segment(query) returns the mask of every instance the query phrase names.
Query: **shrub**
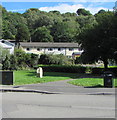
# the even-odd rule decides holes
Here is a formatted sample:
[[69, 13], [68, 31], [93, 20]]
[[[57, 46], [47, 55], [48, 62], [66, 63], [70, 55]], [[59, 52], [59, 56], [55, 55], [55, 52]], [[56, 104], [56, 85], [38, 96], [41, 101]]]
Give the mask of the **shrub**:
[[[72, 73], [85, 73], [86, 69], [86, 67], [76, 66], [70, 65], [72, 66], [64, 65], [44, 65], [46, 66], [41, 66], [45, 72], [59, 72]], [[38, 67], [40, 67], [39, 65]], [[36, 67], [35, 69], [37, 69]]]
[[63, 65], [71, 65], [72, 63], [72, 61], [68, 58], [65, 56], [61, 54], [57, 55], [49, 54], [43, 54], [40, 56], [39, 63], [39, 64], [52, 65], [50, 64]]
[[[103, 68], [92, 68], [92, 74], [96, 74], [101, 75], [104, 73], [105, 69]], [[111, 71], [115, 77], [116, 75], [117, 77], [117, 68], [109, 68], [105, 71]]]
[[8, 56], [6, 56], [6, 57], [2, 62], [2, 66], [3, 64], [2, 69], [5, 70], [9, 70], [10, 68], [10, 60]]

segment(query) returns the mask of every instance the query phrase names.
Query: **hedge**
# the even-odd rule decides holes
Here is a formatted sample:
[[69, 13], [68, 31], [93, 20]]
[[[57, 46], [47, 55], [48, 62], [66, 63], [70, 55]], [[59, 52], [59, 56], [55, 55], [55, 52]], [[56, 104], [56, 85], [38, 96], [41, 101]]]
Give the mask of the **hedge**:
[[[101, 75], [105, 72], [105, 70], [104, 68], [92, 68], [92, 74], [96, 74]], [[115, 77], [116, 75], [117, 77], [117, 68], [108, 68], [106, 71], [111, 71]]]
[[[45, 65], [47, 66], [39, 66], [37, 67], [42, 67], [42, 69], [46, 72], [59, 72], [72, 73], [85, 73], [86, 69], [86, 67], [78, 66], [68, 66], [62, 65], [64, 66], [59, 65], [61, 66], [49, 65], [51, 66], [47, 65], [49, 66]], [[37, 68], [36, 66], [35, 69]]]

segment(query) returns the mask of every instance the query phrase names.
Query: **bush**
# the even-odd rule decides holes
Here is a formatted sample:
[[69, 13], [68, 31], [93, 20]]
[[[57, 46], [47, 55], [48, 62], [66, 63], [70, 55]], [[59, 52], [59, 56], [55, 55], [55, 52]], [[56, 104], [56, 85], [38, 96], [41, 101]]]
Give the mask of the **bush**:
[[28, 68], [28, 69], [33, 67], [33, 66], [37, 65], [38, 61], [38, 56], [39, 55], [26, 53], [20, 49], [15, 49], [15, 53], [14, 56], [16, 60], [16, 65], [18, 68], [19, 69], [23, 69]]
[[15, 70], [20, 69], [20, 70], [24, 69], [28, 69], [33, 68], [36, 64], [37, 66], [38, 60], [38, 55], [32, 54], [28, 54], [23, 51], [20, 49], [15, 49], [14, 56], [13, 54], [9, 56], [5, 56], [3, 60], [2, 58], [2, 69], [5, 70]]
[[[96, 74], [101, 75], [105, 72], [105, 70], [104, 68], [92, 68], [92, 74]], [[111, 71], [116, 78], [117, 75], [117, 68], [108, 68], [106, 71]]]
[[9, 70], [10, 68], [10, 60], [8, 56], [6, 56], [6, 57], [2, 62], [2, 66], [3, 64], [2, 69], [5, 70]]
[[[85, 73], [86, 69], [86, 67], [76, 66], [70, 65], [72, 66], [64, 65], [46, 65], [44, 66], [39, 66], [37, 67], [42, 67], [45, 73], [46, 72], [59, 72], [72, 73]], [[35, 69], [37, 69], [36, 66]]]
[[61, 65], [71, 65], [72, 63], [71, 59], [70, 59], [65, 56], [61, 54], [57, 55], [49, 54], [43, 54], [40, 56], [39, 63], [39, 64], [52, 65], [50, 64]]

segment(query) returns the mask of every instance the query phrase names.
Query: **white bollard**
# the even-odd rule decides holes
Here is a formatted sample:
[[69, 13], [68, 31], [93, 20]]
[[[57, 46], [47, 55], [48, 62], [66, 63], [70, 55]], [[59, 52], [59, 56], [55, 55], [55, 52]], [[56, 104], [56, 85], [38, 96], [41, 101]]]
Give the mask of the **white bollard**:
[[37, 76], [41, 78], [43, 77], [43, 70], [40, 66], [37, 70]]

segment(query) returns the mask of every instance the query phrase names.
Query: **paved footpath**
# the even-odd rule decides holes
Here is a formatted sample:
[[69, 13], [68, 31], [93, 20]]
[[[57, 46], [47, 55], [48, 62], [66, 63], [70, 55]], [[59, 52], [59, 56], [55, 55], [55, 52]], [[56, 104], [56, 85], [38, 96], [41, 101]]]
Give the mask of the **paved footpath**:
[[22, 91], [31, 92], [31, 91], [34, 92], [49, 93], [58, 93], [69, 94], [73, 93], [71, 94], [103, 94], [101, 95], [105, 94], [107, 95], [111, 94], [115, 94], [115, 88], [91, 88], [79, 86], [77, 86], [67, 83], [69, 81], [74, 79], [70, 79], [68, 80], [59, 81], [53, 82], [44, 83], [34, 84], [25, 85], [15, 86], [3, 86], [2, 88], [3, 90], [7, 89], [8, 90], [12, 90], [22, 92]]

